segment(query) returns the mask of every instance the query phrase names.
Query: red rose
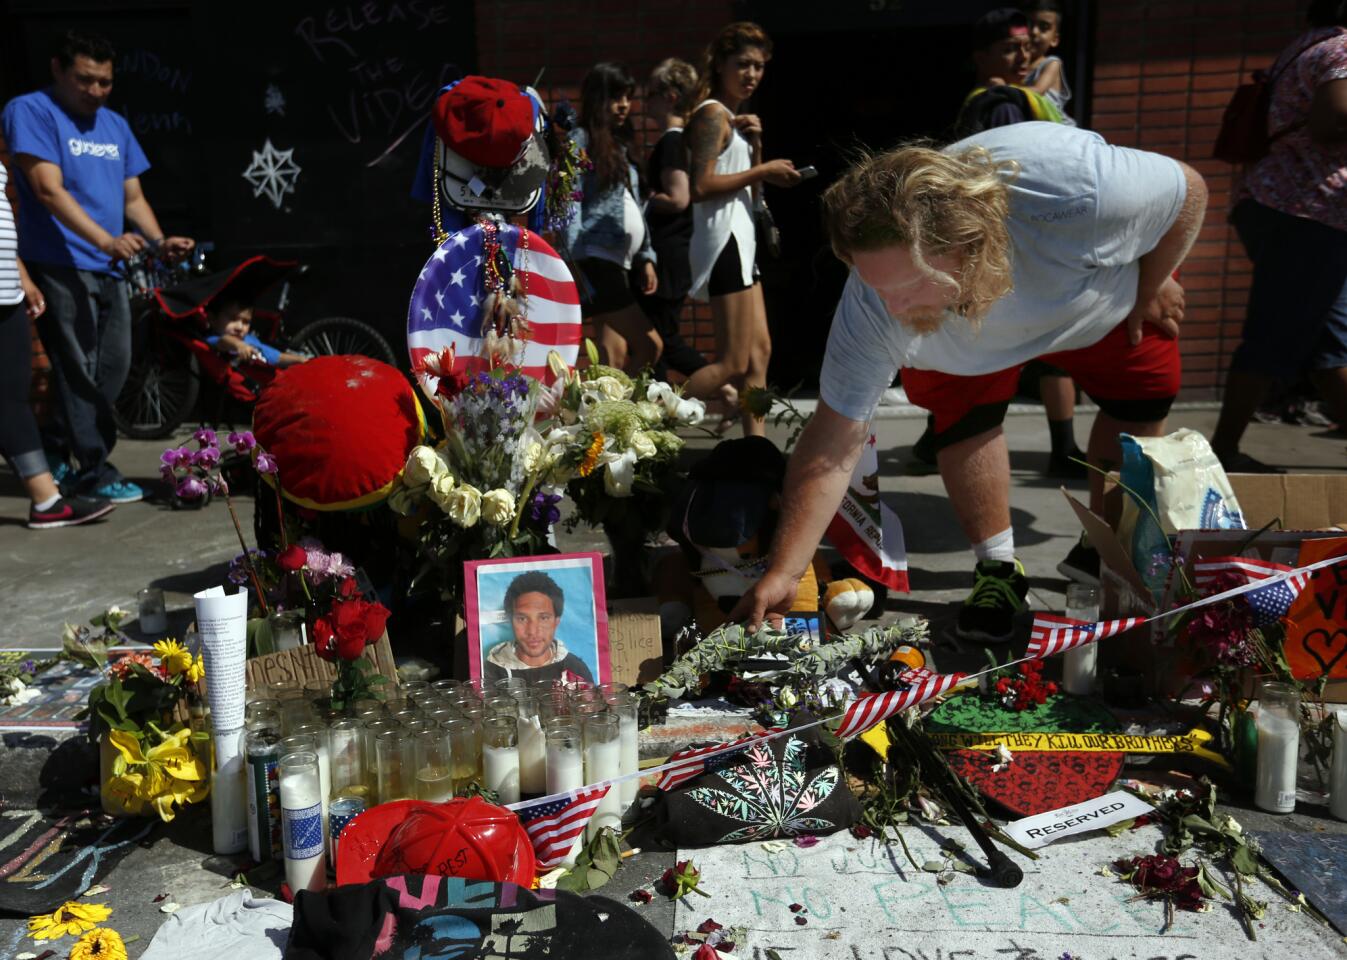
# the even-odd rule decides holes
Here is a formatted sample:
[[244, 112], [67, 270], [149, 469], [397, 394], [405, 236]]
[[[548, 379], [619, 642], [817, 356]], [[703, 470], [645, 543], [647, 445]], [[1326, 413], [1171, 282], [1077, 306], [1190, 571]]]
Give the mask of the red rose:
[[320, 658], [330, 662], [336, 660], [336, 649], [334, 643], [334, 633], [331, 625], [326, 617], [319, 617], [314, 622], [312, 631], [317, 654]]
[[289, 572], [297, 572], [303, 569], [307, 561], [307, 554], [303, 547], [296, 544], [287, 548], [278, 555], [276, 563], [283, 570]]
[[366, 645], [367, 637], [363, 612], [360, 608], [367, 605], [363, 601], [334, 601], [330, 615], [333, 629], [336, 635], [337, 653], [342, 660], [352, 661], [358, 658]]
[[390, 611], [379, 602], [366, 604], [364, 614], [367, 640], [369, 644], [375, 643], [383, 634]]
[[358, 588], [354, 577], [347, 577], [342, 579], [339, 585], [338, 592], [339, 597], [344, 600], [354, 598], [358, 596]]

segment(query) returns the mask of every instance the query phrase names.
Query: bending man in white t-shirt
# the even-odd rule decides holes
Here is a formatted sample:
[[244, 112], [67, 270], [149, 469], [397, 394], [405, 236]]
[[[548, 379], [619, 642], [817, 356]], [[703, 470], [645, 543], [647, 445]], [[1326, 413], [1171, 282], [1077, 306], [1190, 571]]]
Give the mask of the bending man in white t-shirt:
[[[844, 492], [880, 397], [900, 367], [909, 398], [935, 414], [939, 467], [949, 498], [977, 557], [974, 588], [960, 611], [957, 634], [975, 642], [1010, 640], [1014, 615], [1024, 609], [1028, 582], [1015, 556], [1009, 506], [1009, 460], [1001, 424], [1023, 363], [1038, 357], [1066, 370], [1100, 407], [1089, 443], [1089, 460], [1101, 466], [1117, 463], [1119, 432], [1158, 436], [1179, 386], [1178, 326], [1184, 307], [1182, 288], [1171, 278], [1201, 227], [1207, 196], [1202, 176], [1183, 164], [1160, 155], [1108, 145], [1096, 134], [1056, 124], [1024, 123], [987, 131], [939, 151], [910, 146], [872, 157], [850, 171], [824, 195], [825, 222], [835, 254], [853, 268], [834, 319], [821, 375], [821, 403], [788, 463], [782, 516], [767, 572], [733, 613], [756, 627], [766, 614], [785, 611]], [[1097, 477], [1091, 484], [1092, 506], [1099, 509], [1103, 483]]]

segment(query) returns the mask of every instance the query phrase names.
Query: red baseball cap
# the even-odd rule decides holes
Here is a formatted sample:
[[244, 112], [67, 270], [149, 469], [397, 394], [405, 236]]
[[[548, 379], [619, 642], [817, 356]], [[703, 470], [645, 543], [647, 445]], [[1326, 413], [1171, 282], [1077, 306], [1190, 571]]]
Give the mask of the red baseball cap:
[[535, 131], [534, 101], [518, 85], [504, 80], [473, 75], [465, 77], [439, 96], [433, 111], [433, 122], [438, 135], [448, 147], [472, 163], [482, 167], [505, 168], [512, 166]]
[[531, 842], [516, 813], [474, 797], [436, 803], [414, 800], [399, 800], [374, 806], [352, 819], [340, 833], [336, 870], [338, 885], [366, 882], [373, 878], [401, 874], [432, 874], [511, 883], [528, 888], [533, 884], [536, 862]]

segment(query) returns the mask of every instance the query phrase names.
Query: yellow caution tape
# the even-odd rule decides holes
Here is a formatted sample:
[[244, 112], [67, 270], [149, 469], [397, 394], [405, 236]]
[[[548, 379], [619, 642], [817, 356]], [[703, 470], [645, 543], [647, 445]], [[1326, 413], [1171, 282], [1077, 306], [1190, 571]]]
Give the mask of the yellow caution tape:
[[1116, 752], [1140, 754], [1188, 754], [1229, 768], [1225, 758], [1207, 746], [1214, 738], [1205, 730], [1196, 728], [1181, 736], [1160, 736], [1107, 733], [1007, 732], [927, 732], [933, 743], [942, 750], [994, 750], [1001, 745], [1013, 752], [1062, 751], [1083, 752]]

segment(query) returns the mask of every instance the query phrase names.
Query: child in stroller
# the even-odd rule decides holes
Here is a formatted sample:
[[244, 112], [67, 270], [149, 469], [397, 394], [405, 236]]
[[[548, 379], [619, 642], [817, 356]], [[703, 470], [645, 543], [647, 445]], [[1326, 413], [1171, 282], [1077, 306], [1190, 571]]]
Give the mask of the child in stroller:
[[264, 343], [250, 332], [253, 319], [253, 307], [234, 299], [217, 301], [206, 309], [206, 318], [210, 333], [204, 340], [221, 353], [247, 361], [262, 362], [275, 367], [286, 367], [303, 362], [308, 359], [307, 355], [281, 350]]

